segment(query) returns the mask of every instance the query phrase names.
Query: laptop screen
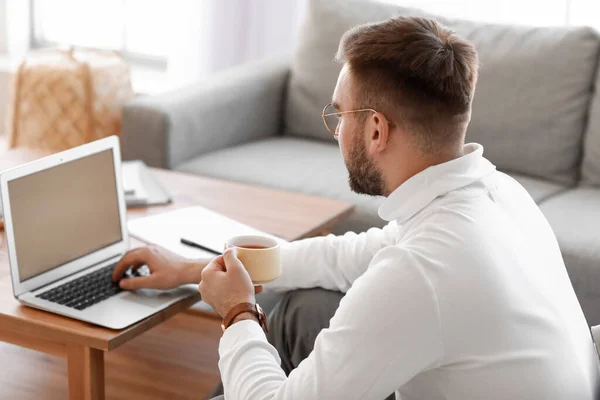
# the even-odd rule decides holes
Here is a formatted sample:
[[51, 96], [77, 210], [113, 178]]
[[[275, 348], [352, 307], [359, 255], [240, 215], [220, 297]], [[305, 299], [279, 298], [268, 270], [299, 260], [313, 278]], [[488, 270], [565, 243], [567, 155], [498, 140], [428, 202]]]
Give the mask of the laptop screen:
[[64, 264], [114, 244], [122, 240], [113, 154], [113, 150], [107, 150], [9, 181], [8, 190], [14, 234], [14, 241], [21, 282], [39, 275]]

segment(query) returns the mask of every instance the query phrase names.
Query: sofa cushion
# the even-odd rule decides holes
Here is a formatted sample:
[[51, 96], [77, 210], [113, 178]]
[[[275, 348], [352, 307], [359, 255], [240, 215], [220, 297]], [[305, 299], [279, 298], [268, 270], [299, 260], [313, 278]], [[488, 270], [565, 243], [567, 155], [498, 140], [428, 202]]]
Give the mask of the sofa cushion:
[[285, 119], [286, 133], [299, 136], [331, 140], [321, 121], [322, 107], [329, 102], [341, 67], [333, 61], [341, 37], [345, 31], [355, 25], [396, 16], [420, 16], [433, 17], [475, 44], [480, 56], [480, 76], [474, 100], [472, 119], [466, 139], [484, 144], [487, 157], [501, 169], [571, 184], [577, 179], [581, 155], [581, 143], [585, 119], [591, 94], [600, 42], [594, 30], [584, 27], [519, 27], [488, 24], [442, 18], [417, 10], [394, 5], [360, 0], [311, 0], [292, 64]]
[[584, 139], [583, 156], [583, 160], [581, 172], [582, 183], [584, 184], [600, 186], [600, 67], [597, 73], [595, 85], [596, 90], [591, 103], [589, 114], [589, 119]]
[[[298, 192], [351, 202], [356, 205], [354, 214], [335, 228], [334, 233], [343, 233], [349, 230], [360, 232], [374, 226], [382, 226], [386, 223], [379, 218], [377, 211], [383, 199], [359, 195], [350, 190], [347, 179], [347, 171], [337, 145], [320, 141], [289, 137], [280, 137], [253, 142], [209, 153], [177, 166], [177, 170], [228, 180]], [[527, 190], [536, 202], [540, 201], [567, 189], [565, 186], [526, 176], [511, 174]]]
[[527, 176], [521, 174], [509, 173], [509, 175], [519, 182], [528, 192], [535, 202], [538, 204], [552, 196], [567, 190], [570, 187], [540, 179]]
[[540, 207], [553, 229], [558, 240], [568, 272], [582, 308], [589, 324], [594, 325], [600, 324], [600, 209], [600, 189], [587, 187], [580, 187], [560, 194], [542, 203]]
[[362, 231], [374, 226], [383, 226], [385, 222], [378, 217], [377, 210], [383, 198], [374, 198], [353, 193], [349, 188], [347, 181], [347, 172], [338, 146], [326, 142], [287, 137], [281, 137], [253, 142], [213, 152], [199, 157], [176, 167], [177, 170], [218, 178], [292, 191], [351, 202], [356, 205], [355, 211], [350, 218], [336, 227], [334, 233], [343, 233], [349, 230]]

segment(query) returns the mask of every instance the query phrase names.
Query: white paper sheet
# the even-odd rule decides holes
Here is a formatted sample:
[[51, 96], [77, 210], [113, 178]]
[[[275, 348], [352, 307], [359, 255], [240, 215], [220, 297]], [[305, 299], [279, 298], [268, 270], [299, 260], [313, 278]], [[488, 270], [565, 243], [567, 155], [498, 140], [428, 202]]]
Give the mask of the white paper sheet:
[[285, 240], [253, 228], [217, 213], [200, 206], [194, 206], [156, 215], [141, 218], [129, 221], [128, 226], [130, 235], [145, 242], [158, 245], [168, 249], [182, 256], [190, 258], [209, 257], [215, 256], [211, 253], [184, 245], [179, 242], [182, 237], [217, 251], [223, 251], [225, 241], [233, 236], [244, 235], [259, 235], [271, 237], [284, 244]]

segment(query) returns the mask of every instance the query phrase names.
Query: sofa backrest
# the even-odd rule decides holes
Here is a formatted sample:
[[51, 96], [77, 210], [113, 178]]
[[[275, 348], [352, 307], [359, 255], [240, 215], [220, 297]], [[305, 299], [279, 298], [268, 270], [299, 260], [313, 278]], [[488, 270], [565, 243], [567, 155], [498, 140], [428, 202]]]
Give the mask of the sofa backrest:
[[582, 184], [600, 186], [600, 67], [598, 71], [595, 84], [595, 92], [589, 112], [589, 119], [586, 132], [585, 132], [583, 152], [582, 175]]
[[512, 171], [565, 183], [574, 183], [578, 178], [581, 158], [582, 138], [593, 87], [600, 44], [600, 39], [593, 29], [585, 27], [527, 27], [498, 25], [443, 18], [418, 10], [394, 5], [362, 0], [311, 0], [292, 63], [285, 115], [286, 134], [325, 140], [334, 140], [324, 128], [321, 117], [322, 107], [330, 101], [341, 66], [333, 61], [341, 37], [345, 31], [356, 25], [398, 16], [420, 16], [435, 18], [475, 45], [480, 57], [480, 74], [473, 105], [472, 119], [467, 134], [467, 140], [481, 143], [485, 149], [485, 155], [502, 170]]

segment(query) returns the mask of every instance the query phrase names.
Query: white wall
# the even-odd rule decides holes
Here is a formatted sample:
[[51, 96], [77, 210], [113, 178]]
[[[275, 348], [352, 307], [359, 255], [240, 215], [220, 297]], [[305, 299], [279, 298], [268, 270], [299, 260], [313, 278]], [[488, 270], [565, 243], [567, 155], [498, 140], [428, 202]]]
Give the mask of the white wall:
[[566, 25], [587, 25], [600, 28], [600, 0], [469, 0], [376, 0], [421, 9], [437, 15], [497, 23], [545, 26]]

